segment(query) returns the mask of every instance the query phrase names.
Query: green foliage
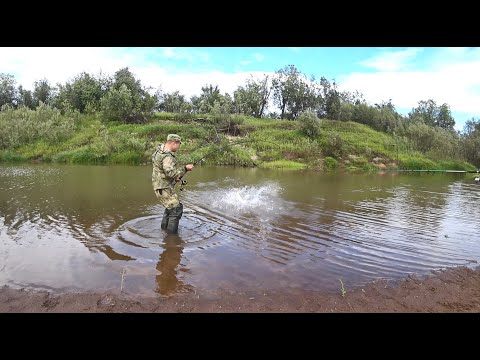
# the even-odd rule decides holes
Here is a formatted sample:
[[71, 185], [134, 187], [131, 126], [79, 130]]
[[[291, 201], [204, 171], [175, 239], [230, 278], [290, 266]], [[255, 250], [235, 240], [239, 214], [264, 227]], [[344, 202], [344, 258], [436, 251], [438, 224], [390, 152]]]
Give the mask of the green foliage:
[[34, 85], [33, 96], [33, 103], [34, 107], [36, 107], [40, 105], [40, 103], [49, 104], [51, 103], [54, 93], [54, 88], [50, 85], [48, 80], [46, 79], [41, 79], [43, 80], [35, 81]]
[[41, 139], [47, 142], [52, 143], [60, 142], [72, 134], [75, 128], [75, 118], [72, 116], [61, 115], [60, 111], [42, 103], [35, 111], [23, 106], [16, 109], [12, 107], [3, 107], [0, 113], [0, 149], [13, 148]]
[[[272, 120], [227, 114], [229, 120], [238, 121], [239, 137], [220, 133], [219, 122], [224, 120], [221, 113], [204, 115], [179, 122], [171, 119], [173, 114], [161, 113], [145, 124], [133, 124], [116, 121], [107, 122], [96, 115], [79, 114], [73, 111], [71, 121], [76, 130], [61, 140], [52, 142], [48, 137], [29, 137], [30, 141], [22, 140], [17, 147], [7, 146], [0, 154], [0, 161], [8, 161], [33, 159], [37, 160], [81, 164], [137, 164], [150, 162], [152, 154], [157, 144], [164, 142], [168, 133], [179, 133], [184, 140], [178, 158], [181, 163], [195, 162], [211, 152], [204, 163], [213, 165], [276, 167], [296, 169], [306, 167], [329, 170], [341, 168], [347, 171], [370, 171], [379, 169], [372, 163], [375, 157], [381, 158], [383, 163], [389, 166], [396, 162], [395, 168], [425, 169], [437, 169], [441, 166], [459, 169], [465, 166], [463, 162], [447, 156], [452, 163], [443, 163], [431, 161], [442, 154], [434, 154], [432, 149], [441, 149], [440, 145], [458, 142], [452, 132], [439, 128], [435, 129], [433, 145], [429, 153], [415, 152], [414, 147], [409, 147], [406, 136], [393, 136], [376, 131], [369, 127], [352, 121], [320, 120], [321, 133], [313, 140], [301, 132], [302, 121]], [[34, 111], [23, 107], [17, 110], [7, 106], [0, 113], [1, 124], [6, 120], [18, 122], [31, 120], [34, 114], [50, 111], [49, 115], [37, 116], [36, 121], [43, 123], [47, 120], [68, 118], [44, 104], [41, 109]], [[461, 141], [473, 141], [476, 130], [465, 137]], [[29, 130], [22, 129], [15, 132], [29, 134]], [[3, 135], [0, 140], [9, 139]], [[441, 157], [436, 160], [447, 161]], [[10, 128], [0, 126], [2, 130]]]
[[60, 152], [52, 157], [53, 162], [63, 163], [80, 164], [98, 164], [105, 163], [105, 161], [100, 155], [96, 154], [90, 149], [86, 148], [81, 148], [83, 149], [79, 149], [73, 150]]
[[185, 96], [180, 94], [178, 90], [170, 94], [164, 94], [159, 100], [159, 110], [172, 113], [188, 113], [192, 110], [192, 106], [185, 98]]
[[16, 80], [15, 80], [13, 75], [8, 74], [0, 73], [0, 109], [4, 105], [11, 105], [11, 106], [15, 105], [17, 98]]
[[31, 109], [34, 109], [34, 102], [32, 93], [30, 90], [26, 90], [20, 85], [18, 89], [17, 106], [25, 106]]
[[108, 163], [117, 164], [129, 164], [136, 165], [140, 164], [143, 160], [141, 154], [137, 152], [131, 150], [127, 150], [112, 154], [108, 161]]
[[437, 169], [444, 170], [452, 170], [469, 171], [473, 171], [477, 170], [477, 168], [471, 164], [468, 163], [463, 161], [456, 161], [450, 160], [452, 161], [438, 161], [437, 164]]
[[271, 89], [268, 84], [268, 76], [264, 76], [263, 80], [256, 80], [252, 77], [246, 81], [245, 87], [239, 86], [234, 92], [234, 104], [233, 102], [234, 112], [258, 118], [262, 117], [269, 99]]
[[277, 161], [265, 162], [259, 164], [259, 167], [266, 168], [277, 168], [296, 169], [294, 170], [301, 169], [305, 169], [307, 165], [303, 163], [293, 161], [283, 160], [275, 160]]
[[434, 126], [452, 130], [455, 126], [455, 122], [451, 114], [449, 106], [445, 103], [438, 107], [434, 100], [430, 99], [426, 101], [419, 101], [417, 107], [413, 109], [408, 115], [410, 120], [415, 121], [419, 121], [430, 126]]
[[408, 170], [433, 170], [437, 169], [437, 164], [431, 160], [425, 158], [413, 156], [402, 156], [401, 159], [400, 164], [400, 168]]
[[127, 122], [128, 118], [134, 113], [132, 94], [125, 84], [122, 84], [118, 90], [114, 88], [109, 91], [101, 100], [101, 105], [102, 117], [108, 120], [120, 121]]
[[330, 170], [334, 170], [336, 169], [338, 165], [338, 161], [335, 159], [329, 156], [326, 156], [324, 160], [324, 165], [325, 169]]
[[70, 109], [76, 110], [81, 113], [91, 113], [100, 109], [100, 99], [105, 95], [110, 84], [110, 80], [102, 78], [101, 76], [97, 77], [93, 76], [86, 72], [82, 72], [76, 76], [73, 80], [68, 82], [64, 85], [58, 85], [58, 95], [51, 100], [54, 105], [63, 111]]
[[344, 141], [340, 135], [339, 133], [334, 132], [330, 132], [327, 137], [326, 142], [323, 148], [323, 154], [326, 156], [330, 156], [336, 158], [341, 158], [345, 151], [344, 147]]
[[311, 110], [307, 110], [298, 117], [298, 121], [300, 125], [300, 131], [308, 137], [314, 139], [318, 137], [320, 133], [320, 121], [315, 113]]
[[280, 118], [296, 119], [300, 113], [318, 106], [319, 100], [318, 92], [313, 82], [308, 80], [305, 75], [298, 70], [294, 65], [289, 65], [276, 72], [274, 78], [272, 79], [273, 99], [275, 105], [277, 105], [281, 112]]
[[27, 160], [27, 157], [12, 150], [0, 150], [0, 161], [5, 162], [23, 162]]

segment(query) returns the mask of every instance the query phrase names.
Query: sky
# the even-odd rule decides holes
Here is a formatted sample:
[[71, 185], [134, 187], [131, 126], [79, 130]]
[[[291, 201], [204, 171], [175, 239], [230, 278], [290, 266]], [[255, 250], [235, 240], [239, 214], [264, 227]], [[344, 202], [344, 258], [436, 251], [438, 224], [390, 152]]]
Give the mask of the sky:
[[[0, 73], [13, 75], [17, 84], [32, 91], [35, 81], [46, 79], [53, 85], [69, 81], [84, 71], [92, 75], [106, 74], [110, 75], [127, 66], [143, 86], [168, 93], [178, 91], [189, 99], [193, 95], [200, 95], [202, 87], [209, 84], [218, 85], [221, 93], [232, 93], [237, 87], [244, 85], [246, 79], [275, 73], [288, 65], [293, 65], [308, 77], [314, 76], [318, 79], [323, 76], [331, 82], [335, 80], [340, 91], [360, 91], [369, 105], [391, 100], [398, 112], [405, 115], [418, 105], [418, 101], [433, 99], [437, 105], [448, 104], [456, 123], [456, 130], [462, 130], [465, 121], [480, 117], [480, 48], [449, 47], [281, 47], [72, 47], [0, 47]], [[280, 112], [271, 105], [269, 111]]]

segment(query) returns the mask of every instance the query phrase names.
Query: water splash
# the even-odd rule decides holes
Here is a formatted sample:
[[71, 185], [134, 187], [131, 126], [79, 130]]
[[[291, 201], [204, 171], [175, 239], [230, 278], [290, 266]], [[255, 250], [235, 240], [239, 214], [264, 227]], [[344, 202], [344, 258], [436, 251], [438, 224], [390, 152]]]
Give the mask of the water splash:
[[211, 194], [212, 198], [211, 205], [212, 209], [219, 210], [231, 215], [260, 215], [263, 217], [267, 216], [269, 217], [280, 214], [284, 210], [285, 206], [281, 194], [282, 189], [277, 183], [270, 183], [265, 185], [259, 186], [230, 187], [219, 190]]

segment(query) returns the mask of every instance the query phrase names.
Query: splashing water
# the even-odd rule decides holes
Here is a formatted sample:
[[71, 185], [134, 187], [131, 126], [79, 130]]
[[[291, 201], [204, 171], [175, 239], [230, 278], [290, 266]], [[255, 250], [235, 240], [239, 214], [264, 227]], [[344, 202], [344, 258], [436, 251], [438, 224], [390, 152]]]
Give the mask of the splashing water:
[[276, 183], [272, 183], [261, 186], [254, 186], [232, 187], [218, 190], [212, 197], [211, 207], [217, 210], [233, 215], [246, 214], [266, 216], [271, 217], [280, 214], [285, 207], [283, 199], [279, 196], [283, 189]]

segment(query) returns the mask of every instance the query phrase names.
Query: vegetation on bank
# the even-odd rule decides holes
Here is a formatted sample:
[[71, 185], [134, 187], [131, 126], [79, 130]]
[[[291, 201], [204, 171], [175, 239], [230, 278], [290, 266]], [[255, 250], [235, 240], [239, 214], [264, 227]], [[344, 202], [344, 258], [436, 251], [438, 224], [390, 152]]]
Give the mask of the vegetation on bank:
[[377, 131], [366, 125], [350, 121], [318, 119], [314, 113], [306, 111], [299, 115], [297, 121], [285, 120], [262, 119], [239, 115], [214, 113], [192, 116], [181, 116], [177, 113], [157, 113], [142, 123], [126, 123], [122, 121], [105, 120], [101, 112], [84, 114], [74, 111], [61, 112], [55, 108], [42, 104], [34, 110], [25, 107], [13, 108], [3, 107], [0, 113], [0, 162], [21, 161], [36, 161], [75, 164], [149, 164], [156, 145], [164, 141], [168, 133], [178, 133], [185, 139], [177, 157], [181, 163], [193, 162], [214, 165], [220, 165], [274, 168], [306, 168], [324, 171], [368, 171], [382, 169], [418, 169], [429, 170], [440, 169], [475, 170], [475, 166], [464, 161], [460, 156], [454, 157], [455, 152], [443, 138], [436, 139], [426, 152], [420, 150], [417, 142], [409, 138]]
[[391, 100], [369, 105], [360, 92], [341, 91], [335, 81], [331, 82], [322, 76], [306, 76], [293, 65], [288, 65], [273, 74], [247, 80], [230, 94], [222, 94], [217, 85], [207, 84], [201, 88], [201, 93], [188, 98], [178, 92], [166, 93], [160, 89], [153, 94], [128, 68], [120, 69], [111, 76], [101, 73], [97, 76], [84, 72], [63, 84], [52, 86], [47, 79], [36, 81], [32, 91], [17, 85], [13, 75], [0, 73], [0, 161], [38, 161], [91, 164], [139, 164], [148, 162], [156, 144], [163, 141], [168, 133], [179, 132], [186, 140], [179, 155], [180, 161], [196, 162], [202, 159], [207, 163], [220, 165], [303, 168], [327, 170], [344, 169], [349, 171], [385, 168], [420, 169], [454, 169], [465, 170], [480, 166], [480, 118], [466, 121], [463, 131], [455, 131], [455, 122], [448, 104], [438, 104], [432, 99], [419, 101], [417, 106], [406, 116], [398, 113]]

